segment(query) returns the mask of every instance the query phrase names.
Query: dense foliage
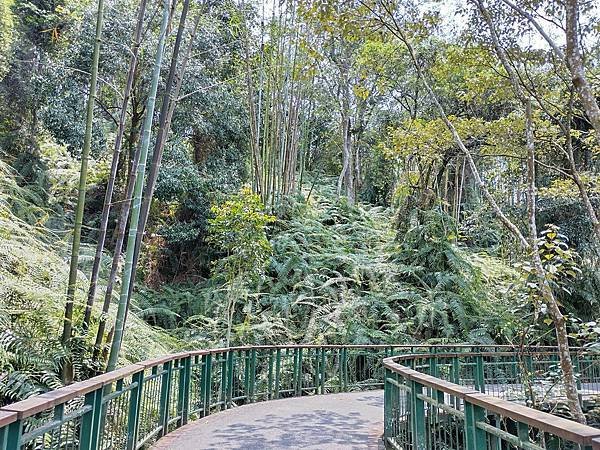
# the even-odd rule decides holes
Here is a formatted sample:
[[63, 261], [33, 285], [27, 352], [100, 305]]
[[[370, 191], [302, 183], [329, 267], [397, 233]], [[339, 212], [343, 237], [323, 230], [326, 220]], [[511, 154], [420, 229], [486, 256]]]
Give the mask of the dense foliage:
[[[0, 0], [0, 327], [0, 405], [103, 371], [116, 330], [125, 340], [113, 355], [125, 363], [179, 348], [258, 343], [310, 343], [457, 342], [584, 345], [599, 349], [600, 253], [600, 115], [596, 117], [600, 95], [598, 10], [573, 0], [521, 2], [471, 0], [418, 5], [411, 1], [377, 0], [250, 2], [223, 0], [201, 3], [106, 0], [103, 29], [97, 28], [98, 3], [77, 0]], [[76, 276], [73, 312], [66, 297], [69, 259]], [[77, 247], [77, 212], [83, 206], [82, 247]], [[96, 32], [102, 36], [97, 69], [92, 58]], [[93, 73], [99, 78], [96, 96], [89, 96]], [[140, 148], [147, 150], [148, 163], [139, 165]], [[539, 21], [551, 29], [550, 35], [539, 34]], [[130, 210], [140, 219], [129, 231]], [[578, 18], [567, 14], [566, 4], [575, 6]], [[84, 123], [89, 104], [90, 127]]]

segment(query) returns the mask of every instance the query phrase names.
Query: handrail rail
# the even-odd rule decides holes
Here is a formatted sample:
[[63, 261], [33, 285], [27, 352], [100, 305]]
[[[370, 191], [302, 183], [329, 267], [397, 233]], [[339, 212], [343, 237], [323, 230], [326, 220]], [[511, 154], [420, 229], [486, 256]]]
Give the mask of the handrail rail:
[[[241, 404], [284, 397], [341, 392], [357, 389], [381, 388], [389, 384], [384, 369], [410, 381], [421, 383], [460, 398], [472, 398], [475, 405], [482, 401], [473, 390], [413, 370], [397, 363], [412, 358], [448, 355], [458, 358], [475, 354], [499, 357], [513, 355], [517, 349], [511, 346], [458, 344], [436, 345], [413, 344], [391, 345], [386, 344], [346, 345], [293, 344], [289, 345], [264, 345], [195, 350], [153, 358], [0, 408], [0, 450], [26, 450], [40, 444], [42, 448], [56, 448], [60, 445], [82, 450], [113, 449], [139, 449], [193, 419]], [[550, 354], [553, 347], [545, 346], [526, 350], [540, 354]]]
[[[0, 408], [0, 450], [19, 450], [33, 448], [37, 444], [44, 448], [68, 444], [69, 448], [85, 450], [108, 449], [139, 449], [184, 424], [192, 417], [200, 417], [241, 404], [283, 397], [378, 387], [383, 388], [383, 357], [404, 352], [426, 351], [433, 347], [420, 344], [406, 345], [372, 344], [358, 345], [342, 345], [295, 344], [291, 345], [261, 345], [197, 350], [167, 355], [126, 366], [114, 371], [17, 402]], [[474, 349], [475, 345], [452, 344], [435, 346], [436, 349]], [[480, 348], [501, 348], [494, 346], [486, 346]]]
[[[458, 417], [465, 428], [449, 439], [455, 444], [461, 439], [466, 450], [486, 449], [491, 441], [496, 441], [495, 448], [504, 448], [498, 442], [507, 442], [518, 448], [536, 449], [551, 448], [536, 444], [537, 435], [546, 434], [563, 441], [563, 445], [555, 448], [572, 448], [567, 445], [576, 444], [586, 449], [600, 450], [600, 429], [585, 425], [485, 393], [486, 379], [484, 359], [488, 359], [488, 365], [500, 364], [502, 371], [509, 366], [502, 358], [508, 356], [514, 357], [514, 352], [479, 352], [471, 353], [449, 352], [437, 353], [427, 354], [409, 354], [393, 356], [384, 359], [383, 364], [386, 370], [385, 401], [385, 437], [388, 446], [402, 448], [395, 440], [399, 439], [402, 444], [409, 444], [416, 448], [436, 448], [430, 444], [436, 437], [430, 434], [437, 433], [447, 417], [443, 417], [445, 413]], [[445, 367], [447, 376], [452, 370], [455, 381], [460, 381], [461, 377], [459, 373], [461, 361], [472, 368], [472, 384], [467, 386], [438, 377], [441, 366]], [[555, 351], [524, 352], [527, 358], [555, 356]], [[502, 423], [508, 419], [513, 422], [517, 431], [504, 429], [508, 427]], [[403, 421], [409, 431], [397, 425]], [[577, 357], [587, 356], [579, 350]], [[433, 373], [423, 373], [424, 369]], [[600, 383], [600, 375], [595, 382]], [[534, 378], [528, 383], [536, 383]], [[457, 427], [456, 423], [452, 422], [452, 427]], [[429, 427], [427, 433], [424, 427]]]
[[[231, 352], [251, 350], [268, 350], [301, 348], [312, 349], [339, 349], [343, 348], [352, 349], [382, 349], [389, 348], [410, 350], [414, 349], [471, 348], [495, 348], [502, 349], [515, 347], [507, 345], [457, 344], [437, 344], [432, 345], [420, 344], [411, 345], [405, 344], [400, 345], [378, 344], [350, 344], [346, 345], [340, 344], [327, 344], [323, 345], [315, 344], [293, 344], [289, 345], [268, 345], [225, 347], [212, 349], [204, 349], [170, 354], [128, 365], [111, 372], [99, 375], [89, 379], [71, 384], [0, 408], [0, 420], [2, 420], [2, 413], [9, 412], [19, 412], [19, 418], [26, 418], [33, 415], [49, 406], [68, 401], [79, 395], [83, 395], [139, 371], [143, 368], [148, 368], [171, 361], [188, 357], [219, 354], [225, 352]], [[540, 346], [534, 348], [555, 348], [550, 346]]]

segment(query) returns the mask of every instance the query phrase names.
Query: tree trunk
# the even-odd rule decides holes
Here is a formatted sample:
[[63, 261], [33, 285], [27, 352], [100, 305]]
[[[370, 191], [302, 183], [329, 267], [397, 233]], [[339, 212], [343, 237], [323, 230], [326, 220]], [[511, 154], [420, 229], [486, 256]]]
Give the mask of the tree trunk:
[[587, 423], [579, 399], [573, 366], [571, 358], [565, 319], [561, 312], [551, 287], [548, 283], [546, 273], [541, 260], [537, 240], [536, 209], [536, 182], [535, 159], [535, 140], [533, 128], [533, 116], [531, 99], [526, 96], [513, 64], [510, 63], [508, 56], [501, 46], [490, 14], [482, 0], [476, 0], [481, 13], [487, 24], [495, 50], [503, 66], [508, 74], [517, 98], [523, 105], [525, 112], [527, 159], [527, 169], [528, 193], [527, 198], [528, 220], [532, 261], [538, 283], [538, 288], [547, 306], [555, 328], [561, 368], [563, 373], [563, 383], [569, 408], [575, 419], [581, 423]]
[[136, 148], [131, 164], [126, 190], [121, 206], [121, 210], [116, 229], [116, 240], [114, 248], [111, 270], [107, 283], [102, 311], [95, 340], [93, 358], [94, 360], [99, 356], [106, 327], [107, 315], [109, 311], [119, 266], [127, 225], [131, 204], [131, 200], [135, 186], [136, 174], [140, 156], [140, 144]]
[[531, 103], [526, 104], [526, 124], [528, 159], [528, 221], [530, 233], [530, 242], [532, 254], [532, 260], [540, 291], [547, 306], [549, 314], [554, 324], [561, 368], [563, 375], [563, 383], [568, 406], [575, 420], [585, 425], [586, 419], [581, 406], [577, 389], [577, 384], [572, 362], [565, 319], [560, 309], [551, 287], [546, 279], [546, 273], [541, 260], [537, 241], [536, 208], [535, 157]]
[[96, 292], [101, 260], [105, 242], [115, 183], [117, 176], [127, 114], [128, 104], [134, 80], [137, 63], [137, 56], [141, 41], [144, 17], [147, 0], [141, 0], [137, 16], [136, 27], [126, 83], [124, 90], [118, 126], [117, 134], [115, 139], [110, 172], [105, 195], [99, 234], [91, 276], [86, 307], [83, 322], [83, 328], [87, 331], [91, 319], [92, 309], [95, 299]]
[[[87, 103], [85, 135], [81, 158], [81, 164], [77, 204], [75, 214], [75, 219], [69, 273], [62, 338], [62, 343], [65, 347], [72, 336], [72, 325], [76, 285], [77, 279], [79, 250], [85, 201], [88, 162], [91, 145], [92, 130], [97, 86], [98, 70], [104, 11], [104, 0], [99, 0], [97, 12], [96, 33], [92, 61], [89, 96]], [[72, 371], [66, 366], [63, 375], [64, 381], [68, 382], [72, 381]]]
[[166, 30], [170, 15], [169, 0], [164, 0], [162, 20], [154, 64], [150, 89], [147, 101], [145, 117], [140, 148], [140, 159], [137, 170], [131, 208], [129, 232], [128, 236], [125, 261], [121, 286], [121, 291], [115, 325], [115, 330], [107, 367], [107, 372], [114, 370], [117, 364], [123, 338], [126, 312], [127, 301], [132, 272], [134, 253], [139, 221], [142, 192], [144, 181], [146, 163], [150, 141], [156, 98], [165, 46]]
[[[185, 1], [180, 21], [165, 92], [159, 120], [159, 128], [153, 153], [153, 157], [148, 176], [140, 214], [139, 232], [137, 233], [132, 270], [132, 279], [135, 279], [140, 252], [152, 200], [158, 177], [164, 149], [182, 84], [185, 72], [201, 17], [199, 13], [194, 23], [189, 42], [184, 53], [184, 57], [179, 71], [177, 71], [177, 62], [184, 31], [186, 18], [189, 7], [189, 0]], [[132, 282], [129, 288], [126, 311], [126, 318], [133, 291], [134, 283]]]
[[579, 40], [578, 28], [579, 16], [579, 9], [578, 0], [566, 0], [565, 8], [566, 16], [566, 58], [570, 70], [573, 83], [578, 93], [585, 111], [591, 124], [595, 131], [598, 143], [600, 144], [600, 108], [597, 102], [592, 89], [586, 78]]

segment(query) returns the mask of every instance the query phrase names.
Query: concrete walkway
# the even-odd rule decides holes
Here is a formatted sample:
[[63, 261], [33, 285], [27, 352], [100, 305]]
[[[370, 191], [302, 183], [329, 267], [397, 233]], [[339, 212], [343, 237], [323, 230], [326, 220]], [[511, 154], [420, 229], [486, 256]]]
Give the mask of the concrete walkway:
[[167, 435], [154, 445], [153, 450], [192, 450], [223, 449], [255, 450], [276, 449], [382, 449], [381, 435], [383, 431], [383, 391], [334, 394], [278, 400], [247, 405], [211, 415], [189, 424]]

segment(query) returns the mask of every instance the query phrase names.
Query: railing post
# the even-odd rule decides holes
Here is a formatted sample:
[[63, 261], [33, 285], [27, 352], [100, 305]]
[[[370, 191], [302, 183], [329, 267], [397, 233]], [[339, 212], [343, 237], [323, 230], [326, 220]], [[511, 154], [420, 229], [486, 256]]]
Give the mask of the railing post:
[[487, 448], [487, 439], [485, 431], [477, 427], [477, 422], [485, 421], [486, 415], [484, 408], [480, 407], [469, 402], [468, 399], [465, 399], [465, 450], [479, 450]]
[[452, 373], [453, 371], [452, 378], [452, 382], [456, 384], [460, 384], [460, 357], [455, 355], [452, 359]]
[[250, 392], [251, 388], [250, 389], [251, 377], [254, 375], [251, 375], [251, 355], [250, 357], [251, 351], [248, 349], [243, 350], [244, 354], [243, 358], [244, 362], [244, 389], [245, 393], [246, 403], [251, 403], [251, 396]]
[[387, 438], [392, 436], [392, 430], [391, 415], [392, 405], [391, 390], [392, 385], [388, 380], [391, 374], [391, 372], [388, 368], [384, 368], [384, 434], [383, 436], [384, 444], [387, 444]]
[[206, 416], [210, 414], [210, 409], [212, 394], [212, 353], [208, 353], [202, 356], [204, 363], [202, 367], [201, 393], [203, 404], [203, 416]]
[[3, 426], [5, 427], [0, 427], [0, 448], [7, 448], [8, 432], [8, 426]]
[[17, 421], [11, 423], [8, 427], [7, 434], [7, 450], [21, 450], [21, 438], [23, 430], [23, 421], [20, 419], [15, 420]]
[[280, 380], [281, 358], [281, 350], [282, 349], [278, 348], [276, 349], [275, 358], [276, 358], [275, 363], [275, 391], [274, 395], [277, 400], [279, 397]]
[[161, 386], [160, 407], [160, 425], [159, 438], [168, 433], [169, 410], [172, 370], [173, 361], [168, 361], [163, 364], [163, 372], [161, 376], [162, 380]]
[[314, 352], [312, 353], [313, 357], [313, 363], [314, 373], [313, 382], [315, 390], [315, 392], [314, 390], [315, 395], [319, 393], [319, 375], [320, 371], [319, 364], [319, 349], [317, 348], [313, 348]]
[[298, 373], [298, 365], [299, 361], [298, 354], [298, 349], [296, 346], [293, 350], [293, 359], [292, 384], [293, 388], [294, 396], [297, 396]]
[[269, 362], [268, 377], [268, 390], [267, 397], [269, 400], [273, 399], [274, 395], [273, 394], [273, 373], [274, 369], [273, 368], [274, 360], [273, 349], [269, 349], [268, 364]]
[[322, 347], [320, 356], [321, 362], [320, 367], [321, 371], [321, 394], [325, 394], [326, 371], [326, 348]]
[[517, 434], [520, 440], [523, 442], [529, 443], [529, 428], [528, 424], [521, 422], [517, 422]]
[[256, 349], [253, 348], [251, 351], [250, 362], [250, 374], [251, 374], [249, 390], [250, 402], [254, 402], [255, 391], [256, 373]]
[[187, 356], [179, 361], [180, 367], [179, 381], [178, 404], [177, 410], [181, 416], [177, 423], [177, 427], [184, 425], [188, 422], [189, 400], [190, 396], [191, 376], [191, 356]]
[[227, 380], [226, 403], [226, 407], [230, 408], [232, 404], [233, 382], [235, 362], [235, 351], [229, 350], [227, 357]]
[[341, 383], [343, 393], [347, 391], [348, 379], [348, 362], [347, 347], [343, 347], [341, 350], [340, 375]]
[[429, 374], [432, 376], [437, 377], [438, 375], [438, 370], [437, 365], [438, 359], [436, 355], [437, 351], [437, 347], [431, 347], [430, 349], [431, 357], [430, 355], [429, 370]]
[[412, 420], [413, 450], [427, 450], [427, 438], [425, 430], [425, 402], [418, 396], [423, 393], [423, 385], [415, 381], [411, 381], [411, 392], [410, 392], [412, 412]]
[[97, 450], [99, 443], [100, 427], [102, 419], [102, 415], [103, 405], [102, 401], [104, 388], [102, 387], [85, 395], [84, 404], [92, 408], [82, 416], [80, 442], [80, 450]]
[[303, 372], [303, 349], [298, 347], [297, 364], [296, 387], [296, 396], [302, 396], [303, 378], [302, 376]]
[[139, 426], [139, 422], [141, 403], [143, 391], [144, 369], [132, 375], [132, 381], [135, 385], [130, 394], [130, 400], [128, 416], [128, 429], [126, 446], [126, 450], [134, 450], [136, 446]]
[[219, 362], [221, 366], [221, 375], [220, 392], [220, 396], [221, 410], [225, 410], [227, 407], [227, 389], [228, 383], [227, 378], [228, 370], [228, 366], [229, 350], [227, 353], [223, 352]]
[[487, 392], [486, 391], [485, 380], [484, 370], [485, 370], [484, 364], [484, 360], [482, 355], [477, 355], [475, 358], [476, 365], [475, 370], [475, 385], [476, 389], [483, 393]]

